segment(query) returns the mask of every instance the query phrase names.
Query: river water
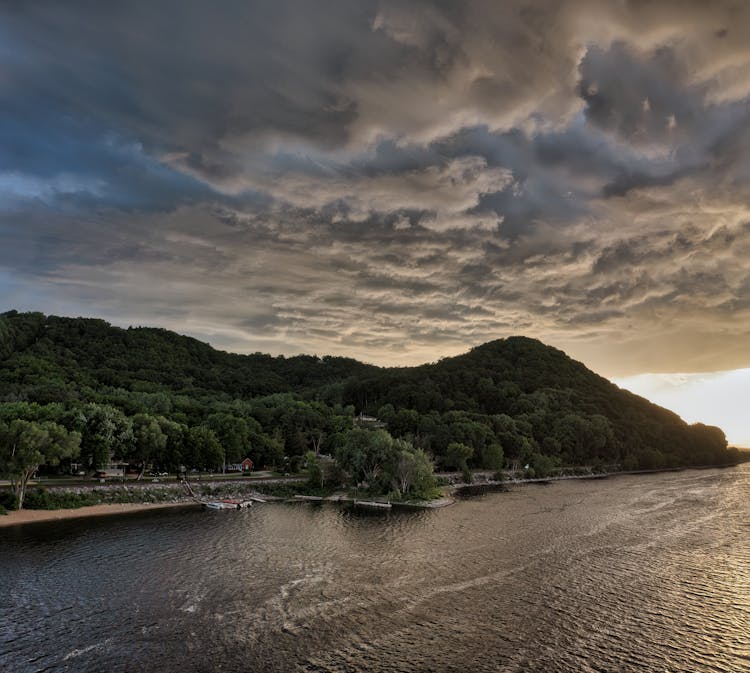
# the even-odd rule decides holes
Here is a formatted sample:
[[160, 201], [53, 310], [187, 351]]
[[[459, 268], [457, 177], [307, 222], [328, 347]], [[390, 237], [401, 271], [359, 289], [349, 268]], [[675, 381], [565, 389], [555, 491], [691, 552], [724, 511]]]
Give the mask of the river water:
[[185, 509], [0, 529], [0, 670], [15, 673], [42, 671], [174, 672], [245, 671], [438, 671], [699, 673], [704, 672], [750, 672], [750, 464], [735, 468], [561, 482], [472, 497], [442, 510], [362, 513], [330, 505], [262, 505], [240, 512], [209, 512]]

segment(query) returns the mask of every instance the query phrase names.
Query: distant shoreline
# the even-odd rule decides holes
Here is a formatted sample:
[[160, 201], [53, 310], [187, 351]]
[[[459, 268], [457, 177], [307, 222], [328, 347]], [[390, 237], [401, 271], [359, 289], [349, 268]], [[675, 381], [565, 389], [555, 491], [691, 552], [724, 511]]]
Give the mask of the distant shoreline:
[[36, 509], [30, 510], [16, 510], [8, 512], [7, 515], [0, 516], [0, 528], [43, 522], [81, 518], [96, 517], [167, 508], [192, 506], [190, 502], [167, 502], [163, 503], [114, 503], [100, 504], [75, 508], [51, 510]]

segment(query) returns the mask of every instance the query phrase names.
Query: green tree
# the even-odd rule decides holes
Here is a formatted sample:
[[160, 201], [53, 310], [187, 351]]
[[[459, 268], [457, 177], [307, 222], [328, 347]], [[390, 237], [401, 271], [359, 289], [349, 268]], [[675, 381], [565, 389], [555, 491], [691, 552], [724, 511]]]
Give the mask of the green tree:
[[249, 441], [252, 448], [252, 458], [256, 466], [270, 466], [273, 468], [283, 463], [284, 459], [283, 441], [280, 431], [277, 436], [271, 437], [261, 432], [257, 432], [251, 429], [249, 433]]
[[473, 448], [465, 444], [457, 442], [453, 442], [448, 445], [446, 454], [444, 458], [444, 464], [446, 468], [455, 470], [468, 471], [468, 466], [467, 461], [473, 456], [474, 452]]
[[482, 468], [496, 471], [501, 469], [503, 464], [503, 450], [500, 443], [495, 442], [485, 446], [480, 450], [481, 464]]
[[136, 414], [132, 419], [133, 448], [130, 458], [140, 463], [141, 469], [137, 479], [141, 479], [149, 463], [155, 460], [159, 461], [163, 459], [168, 437], [162, 431], [157, 419], [147, 414]]
[[121, 411], [110, 406], [91, 403], [70, 412], [66, 421], [68, 427], [81, 433], [81, 458], [85, 466], [89, 469], [99, 469], [106, 467], [113, 455], [125, 456], [131, 446], [132, 438], [132, 423]]
[[397, 439], [394, 444], [398, 452], [398, 459], [394, 469], [399, 491], [402, 497], [409, 496], [420, 499], [430, 499], [435, 494], [436, 486], [432, 461], [428, 455], [421, 449], [416, 449], [408, 443]]
[[551, 475], [554, 469], [559, 466], [559, 462], [552, 457], [537, 453], [533, 453], [529, 462], [529, 476], [539, 478], [545, 478]]
[[348, 433], [342, 446], [338, 449], [336, 457], [341, 467], [350, 474], [355, 484], [365, 481], [372, 486], [387, 469], [391, 475], [395, 463], [394, 442], [390, 434], [384, 430], [371, 430], [359, 428], [355, 428]]
[[204, 426], [195, 426], [188, 429], [185, 445], [186, 447], [186, 459], [190, 466], [204, 470], [221, 470], [224, 463], [224, 453], [221, 445], [213, 431]]
[[314, 451], [308, 451], [305, 457], [304, 469], [307, 475], [308, 485], [314, 488], [322, 488], [324, 484], [324, 474], [319, 457]]
[[160, 466], [171, 472], [177, 472], [183, 461], [185, 438], [187, 431], [187, 426], [161, 416], [156, 418], [162, 432], [166, 438], [166, 443], [161, 456], [157, 461]]
[[57, 466], [62, 459], [74, 457], [80, 449], [80, 433], [67, 431], [64, 427], [52, 422], [36, 422], [17, 419], [8, 424], [0, 424], [0, 473], [9, 478], [18, 504], [18, 508], [22, 509], [28, 482], [42, 465]]
[[250, 430], [245, 419], [226, 413], [217, 413], [209, 415], [205, 423], [215, 434], [224, 448], [227, 463], [240, 463], [248, 453], [250, 448]]

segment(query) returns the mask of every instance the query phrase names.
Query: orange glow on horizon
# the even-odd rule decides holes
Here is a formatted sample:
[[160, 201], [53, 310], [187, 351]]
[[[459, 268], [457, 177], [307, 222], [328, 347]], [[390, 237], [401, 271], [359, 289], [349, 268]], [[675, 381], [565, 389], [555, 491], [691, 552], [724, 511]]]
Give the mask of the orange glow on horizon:
[[725, 371], [697, 373], [646, 374], [612, 379], [616, 384], [677, 413], [690, 423], [699, 422], [720, 427], [726, 433], [729, 444], [740, 447], [750, 447], [750, 424], [747, 420], [747, 401], [750, 396], [750, 368]]

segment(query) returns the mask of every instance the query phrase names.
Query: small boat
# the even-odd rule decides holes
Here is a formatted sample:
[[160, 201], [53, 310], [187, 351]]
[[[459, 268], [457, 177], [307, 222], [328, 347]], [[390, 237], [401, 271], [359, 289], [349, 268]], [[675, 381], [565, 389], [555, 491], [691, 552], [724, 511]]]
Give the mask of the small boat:
[[221, 501], [226, 509], [241, 509], [251, 507], [253, 503], [251, 500], [232, 499], [228, 499], [230, 498], [221, 500]]
[[221, 500], [204, 502], [202, 503], [205, 508], [218, 510], [227, 509], [242, 509], [250, 507], [253, 504], [251, 500], [244, 500], [227, 498]]
[[267, 502], [258, 496], [250, 496], [245, 499], [226, 498], [218, 500], [209, 501], [205, 501], [195, 494], [187, 481], [183, 479], [182, 483], [186, 491], [192, 499], [207, 509], [217, 510], [230, 509], [243, 509], [253, 506], [253, 501], [260, 502]]

